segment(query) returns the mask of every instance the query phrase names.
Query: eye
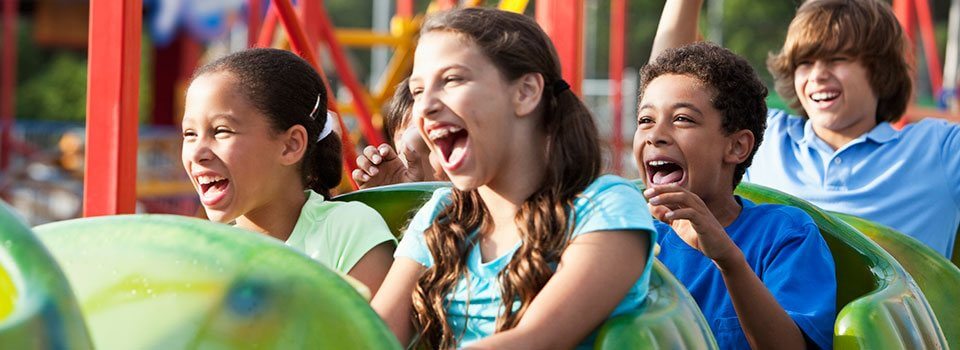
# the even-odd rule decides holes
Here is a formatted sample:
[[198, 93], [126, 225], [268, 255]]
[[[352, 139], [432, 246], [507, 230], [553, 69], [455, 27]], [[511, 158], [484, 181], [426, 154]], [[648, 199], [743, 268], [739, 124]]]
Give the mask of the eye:
[[423, 88], [419, 88], [419, 87], [417, 88], [411, 88], [410, 92], [412, 96], [416, 98], [417, 97], [423, 92]]
[[215, 137], [221, 138], [229, 136], [229, 135], [235, 133], [230, 129], [226, 127], [220, 126], [214, 129], [214, 133]]
[[449, 75], [444, 77], [444, 83], [450, 84], [451, 83], [459, 83], [465, 80], [461, 76], [455, 75]]
[[694, 120], [690, 117], [686, 115], [682, 114], [679, 114], [673, 118], [675, 122], [688, 123], [694, 123]]
[[183, 139], [186, 140], [191, 140], [195, 138], [196, 138], [196, 132], [191, 129], [185, 129], [187, 130], [183, 130], [182, 135]]
[[830, 62], [844, 62], [849, 60], [850, 59], [846, 56], [835, 56], [830, 58]]
[[642, 116], [638, 118], [637, 122], [638, 126], [642, 127], [643, 126], [646, 124], [652, 124], [654, 119], [648, 116]]

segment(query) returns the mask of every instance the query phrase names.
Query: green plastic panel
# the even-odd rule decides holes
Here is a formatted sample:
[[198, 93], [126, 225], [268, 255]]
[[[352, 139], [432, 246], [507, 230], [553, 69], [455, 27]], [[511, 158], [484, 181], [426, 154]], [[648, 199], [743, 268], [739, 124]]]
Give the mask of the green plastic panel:
[[812, 217], [819, 227], [832, 252], [837, 269], [838, 292], [837, 299], [839, 313], [835, 326], [834, 347], [840, 349], [940, 349], [949, 347], [930, 305], [914, 280], [899, 262], [882, 248], [853, 227], [803, 200], [781, 192], [754, 184], [742, 183], [737, 189], [736, 193], [757, 203], [771, 203], [789, 205], [802, 209]]
[[[650, 290], [645, 309], [640, 312], [625, 314], [609, 320], [602, 326], [595, 347], [601, 349], [716, 349], [717, 345], [707, 324], [696, 303], [686, 290], [660, 262], [656, 261], [652, 271]], [[385, 219], [392, 231], [398, 235], [422, 204], [427, 201], [435, 190], [450, 184], [441, 182], [410, 183], [387, 186], [357, 191], [336, 197], [332, 200], [362, 202], [378, 211]]]
[[882, 247], [895, 258], [911, 276], [920, 288], [932, 308], [941, 327], [942, 332], [951, 348], [960, 349], [960, 315], [956, 304], [960, 299], [960, 270], [952, 262], [914, 238], [906, 235], [886, 226], [851, 215], [836, 213], [831, 213], [857, 229]]
[[335, 272], [267, 236], [204, 220], [173, 215], [127, 215], [70, 220], [39, 226], [33, 229], [62, 268], [76, 295], [96, 349], [249, 349], [341, 349], [345, 348], [399, 349], [399, 343], [361, 295]]
[[5, 203], [0, 202], [0, 273], [0, 348], [9, 349], [91, 349], [92, 345], [79, 308], [66, 277], [47, 250], [28, 228]]

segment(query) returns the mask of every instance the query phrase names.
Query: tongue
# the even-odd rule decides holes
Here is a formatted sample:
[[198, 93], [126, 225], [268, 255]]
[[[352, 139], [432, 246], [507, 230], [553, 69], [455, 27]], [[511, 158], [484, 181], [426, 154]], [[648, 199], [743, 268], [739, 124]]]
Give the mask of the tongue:
[[681, 180], [683, 175], [682, 171], [678, 170], [672, 171], [657, 171], [653, 176], [653, 183], [659, 185], [667, 184], [677, 182]]
[[229, 180], [221, 180], [211, 184], [207, 189], [204, 194], [206, 196], [211, 196], [216, 195], [222, 192], [226, 189]]
[[447, 162], [450, 164], [456, 164], [460, 162], [464, 156], [466, 151], [465, 145], [466, 143], [466, 137], [458, 137], [453, 143], [449, 156], [447, 158]]

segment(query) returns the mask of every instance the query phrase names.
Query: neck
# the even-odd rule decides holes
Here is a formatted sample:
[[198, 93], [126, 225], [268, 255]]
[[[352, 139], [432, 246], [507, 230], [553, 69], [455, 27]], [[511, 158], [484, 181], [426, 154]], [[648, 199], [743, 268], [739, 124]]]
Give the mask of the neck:
[[712, 215], [717, 219], [721, 226], [726, 227], [732, 224], [739, 215], [742, 209], [741, 205], [738, 203], [733, 195], [727, 195], [714, 199], [709, 202], [704, 201]]
[[820, 126], [813, 124], [813, 129], [815, 134], [835, 151], [872, 130], [877, 124], [875, 120], [870, 118], [863, 118], [862, 122], [840, 129], [836, 129]]
[[501, 228], [515, 225], [514, 221], [517, 213], [525, 201], [540, 188], [546, 173], [546, 158], [544, 146], [546, 142], [546, 136], [541, 132], [530, 132], [528, 137], [514, 138], [519, 141], [510, 148], [516, 150], [528, 150], [524, 152], [512, 152], [499, 173], [491, 182], [477, 189], [492, 217], [494, 225]]
[[242, 228], [268, 235], [283, 241], [287, 240], [295, 227], [301, 211], [306, 201], [307, 197], [303, 190], [296, 189], [299, 188], [295, 186], [290, 188], [295, 190], [285, 190], [282, 194], [275, 196], [273, 200], [259, 207], [249, 211], [236, 219], [236, 226]]

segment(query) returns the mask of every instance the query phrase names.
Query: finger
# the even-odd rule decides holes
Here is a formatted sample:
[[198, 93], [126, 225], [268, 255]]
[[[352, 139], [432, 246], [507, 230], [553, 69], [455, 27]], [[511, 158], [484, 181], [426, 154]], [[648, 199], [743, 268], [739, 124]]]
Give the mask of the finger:
[[387, 144], [381, 144], [378, 148], [378, 153], [382, 158], [384, 162], [389, 161], [396, 159], [398, 155], [394, 148]]
[[363, 156], [357, 156], [357, 165], [358, 169], [363, 170], [366, 174], [371, 176], [375, 176], [379, 171], [376, 166], [373, 165], [367, 157]]
[[653, 205], [648, 204], [649, 211], [654, 218], [662, 222], [669, 223], [670, 220], [664, 216], [671, 211], [668, 207]]
[[674, 184], [669, 184], [667, 185], [661, 185], [653, 186], [644, 190], [643, 193], [644, 196], [649, 199], [649, 198], [654, 197], [660, 194], [665, 193], [680, 192], [685, 190], [681, 186]]
[[363, 150], [363, 155], [367, 158], [374, 164], [381, 164], [382, 159], [377, 148], [373, 146], [366, 146]]
[[701, 222], [702, 214], [698, 211], [694, 209], [690, 208], [682, 208], [678, 209], [672, 210], [664, 214], [664, 218], [672, 221], [679, 220], [687, 220], [696, 227]]
[[352, 173], [352, 176], [354, 180], [359, 184], [357, 185], [362, 185], [369, 181], [369, 176], [359, 169], [355, 169]]
[[422, 168], [422, 164], [420, 160], [421, 155], [417, 151], [412, 145], [408, 143], [403, 151], [403, 156], [407, 163], [407, 173], [411, 181], [422, 181], [424, 178], [424, 169]]
[[690, 198], [692, 194], [685, 192], [668, 192], [659, 194], [648, 199], [648, 203], [655, 205], [660, 205], [669, 206], [673, 208], [686, 207], [692, 207]]

